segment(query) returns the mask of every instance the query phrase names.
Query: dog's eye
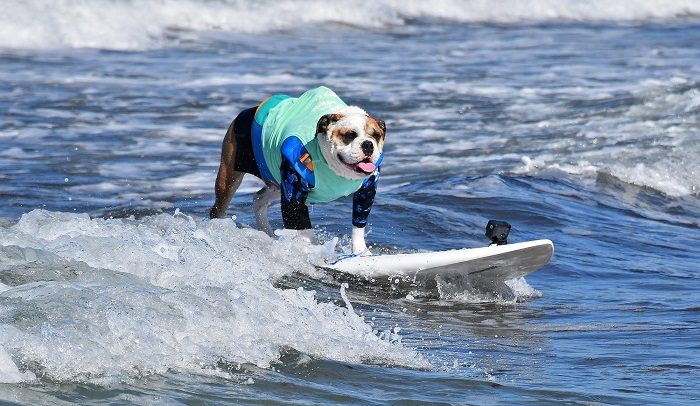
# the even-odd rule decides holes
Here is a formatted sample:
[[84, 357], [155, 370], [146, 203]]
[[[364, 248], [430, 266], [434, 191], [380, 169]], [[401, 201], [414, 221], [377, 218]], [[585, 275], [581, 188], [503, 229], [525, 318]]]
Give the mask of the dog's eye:
[[348, 131], [342, 134], [341, 138], [344, 144], [349, 144], [357, 137], [357, 133], [356, 132], [351, 130], [352, 131]]

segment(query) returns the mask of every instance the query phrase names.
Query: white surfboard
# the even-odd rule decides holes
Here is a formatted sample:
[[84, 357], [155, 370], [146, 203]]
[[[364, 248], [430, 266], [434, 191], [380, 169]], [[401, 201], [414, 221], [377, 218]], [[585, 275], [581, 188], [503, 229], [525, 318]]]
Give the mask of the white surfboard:
[[503, 245], [493, 245], [486, 247], [430, 252], [342, 258], [328, 265], [328, 267], [340, 272], [372, 280], [378, 280], [386, 277], [401, 276], [409, 277], [418, 282], [429, 282], [437, 280], [454, 285], [482, 286], [488, 289], [501, 285], [505, 281], [526, 275], [540, 269], [550, 261], [553, 253], [553, 243], [549, 240], [536, 240]]

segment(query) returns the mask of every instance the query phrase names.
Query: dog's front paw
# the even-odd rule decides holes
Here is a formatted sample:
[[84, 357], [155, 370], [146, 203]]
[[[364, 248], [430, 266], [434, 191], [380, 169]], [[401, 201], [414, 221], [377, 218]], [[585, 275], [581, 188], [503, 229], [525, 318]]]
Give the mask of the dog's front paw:
[[364, 257], [367, 256], [371, 256], [373, 255], [371, 251], [367, 248], [365, 248], [365, 249], [359, 252], [354, 252], [353, 255], [356, 256]]
[[372, 254], [370, 250], [367, 247], [364, 241], [364, 240], [357, 242], [353, 241], [353, 245], [352, 254], [355, 256], [371, 256]]
[[353, 226], [352, 233], [352, 254], [356, 255], [367, 250], [367, 247], [365, 241], [365, 229]]

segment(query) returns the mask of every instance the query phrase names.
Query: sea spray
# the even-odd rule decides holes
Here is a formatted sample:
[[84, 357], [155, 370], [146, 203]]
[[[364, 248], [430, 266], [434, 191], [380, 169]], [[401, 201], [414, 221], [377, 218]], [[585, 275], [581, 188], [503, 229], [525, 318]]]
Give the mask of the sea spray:
[[349, 286], [348, 283], [342, 283], [340, 287], [340, 293], [341, 297], [347, 308], [350, 313], [354, 313], [354, 309], [352, 305], [347, 296], [346, 290]]
[[[61, 381], [109, 382], [173, 370], [217, 374], [216, 365], [222, 360], [232, 364], [250, 364], [266, 368], [279, 359], [282, 348], [292, 348], [315, 357], [350, 362], [385, 362], [423, 368], [428, 364], [412, 350], [380, 339], [363, 319], [350, 310], [317, 300], [313, 291], [275, 288], [272, 283], [279, 277], [294, 272], [316, 272], [313, 262], [318, 249], [297, 239], [273, 240], [263, 233], [250, 229], [239, 229], [232, 220], [197, 220], [182, 213], [166, 214], [140, 219], [92, 219], [85, 215], [37, 210], [24, 215], [16, 225], [0, 229], [0, 254], [14, 265], [5, 269], [3, 283], [11, 284], [0, 296], [0, 327], [12, 329], [16, 333], [0, 336], [0, 345], [18, 368], [4, 373], [10, 379], [24, 379], [35, 375]], [[39, 269], [28, 279], [21, 276], [26, 268]]]

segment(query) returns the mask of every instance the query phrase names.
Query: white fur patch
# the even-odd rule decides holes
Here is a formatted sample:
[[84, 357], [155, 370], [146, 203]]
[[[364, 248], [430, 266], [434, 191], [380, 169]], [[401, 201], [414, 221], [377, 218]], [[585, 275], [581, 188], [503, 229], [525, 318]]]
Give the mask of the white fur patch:
[[365, 110], [357, 106], [347, 106], [339, 111], [338, 112], [339, 114], [348, 115], [357, 114], [361, 114], [367, 116], [369, 116], [368, 115]]

